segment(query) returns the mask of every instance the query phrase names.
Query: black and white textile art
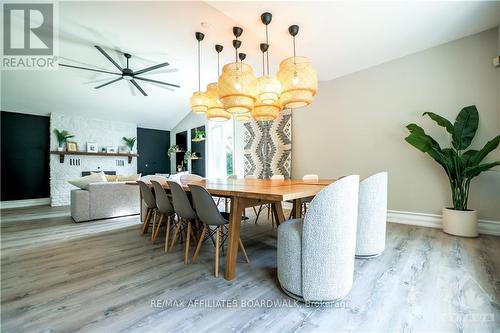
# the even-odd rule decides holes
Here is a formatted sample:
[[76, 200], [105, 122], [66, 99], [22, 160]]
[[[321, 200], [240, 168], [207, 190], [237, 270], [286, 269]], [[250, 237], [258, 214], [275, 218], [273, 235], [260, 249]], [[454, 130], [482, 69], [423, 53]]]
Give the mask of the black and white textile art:
[[244, 158], [245, 176], [249, 175], [253, 175], [259, 178], [269, 178], [274, 175], [282, 175], [286, 178], [291, 178], [291, 172], [292, 114], [291, 110], [283, 110], [275, 121], [250, 121], [244, 123], [244, 140], [245, 144], [244, 151]]

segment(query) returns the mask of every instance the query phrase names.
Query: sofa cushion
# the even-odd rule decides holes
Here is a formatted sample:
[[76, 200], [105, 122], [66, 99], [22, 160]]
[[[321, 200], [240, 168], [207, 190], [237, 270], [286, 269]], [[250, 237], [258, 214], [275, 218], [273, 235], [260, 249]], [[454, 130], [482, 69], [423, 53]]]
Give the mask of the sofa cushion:
[[81, 177], [76, 179], [71, 180], [67, 181], [72, 185], [84, 190], [88, 189], [89, 185], [93, 183], [104, 182], [108, 182], [103, 172], [99, 173], [94, 173], [90, 175]]

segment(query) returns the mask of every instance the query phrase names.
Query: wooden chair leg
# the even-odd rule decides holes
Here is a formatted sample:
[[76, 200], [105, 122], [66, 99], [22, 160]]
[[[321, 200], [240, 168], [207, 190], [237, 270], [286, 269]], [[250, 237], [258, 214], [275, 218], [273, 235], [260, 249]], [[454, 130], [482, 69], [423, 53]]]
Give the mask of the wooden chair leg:
[[187, 264], [188, 264], [188, 260], [190, 247], [190, 239], [192, 231], [191, 230], [191, 221], [188, 220], [187, 223], [186, 239], [185, 250], [184, 263]]
[[250, 263], [250, 261], [247, 255], [247, 253], [242, 242], [241, 238], [239, 238], [239, 245], [243, 253], [247, 263]]
[[145, 221], [144, 219], [143, 227], [141, 233], [142, 234], [143, 234], [147, 233], [147, 229], [148, 231], [151, 215], [152, 209], [148, 208], [146, 214]]
[[158, 222], [156, 228], [153, 233], [152, 242], [153, 243], [155, 242], [159, 234], [163, 220], [164, 220], [164, 214], [162, 213], [160, 213], [160, 217]]
[[252, 207], [255, 215], [257, 215], [257, 211], [254, 205], [253, 207]]
[[153, 216], [153, 223], [152, 228], [151, 239], [152, 241], [154, 236], [156, 225], [156, 223], [157, 211], [158, 210], [154, 209]]
[[168, 250], [168, 243], [169, 239], [170, 225], [172, 216], [168, 216], [167, 218], [166, 233], [165, 246], [164, 251], [167, 252]]
[[261, 212], [263, 208], [263, 205], [260, 205], [259, 209], [256, 216], [255, 223], [256, 225], [258, 220], [258, 219]]
[[180, 229], [181, 221], [178, 221], [174, 230], [174, 233], [172, 242], [168, 251], [171, 251], [173, 247], [174, 246], [177, 239], [177, 237], [179, 233]]
[[218, 277], [219, 263], [219, 228], [218, 226], [216, 230], [215, 249], [215, 277]]
[[191, 262], [193, 263], [195, 262], [197, 258], [202, 244], [208, 227], [209, 226], [205, 224], [203, 228], [197, 245]]

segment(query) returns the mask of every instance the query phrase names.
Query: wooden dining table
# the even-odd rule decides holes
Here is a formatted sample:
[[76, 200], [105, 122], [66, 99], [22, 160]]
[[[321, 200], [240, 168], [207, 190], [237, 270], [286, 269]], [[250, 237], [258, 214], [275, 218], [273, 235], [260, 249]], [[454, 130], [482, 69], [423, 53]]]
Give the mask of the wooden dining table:
[[[219, 197], [230, 198], [230, 216], [228, 230], [228, 240], [225, 272], [224, 276], [226, 280], [233, 280], [236, 276], [236, 266], [238, 250], [238, 241], [240, 237], [240, 231], [241, 217], [245, 208], [253, 207], [265, 204], [271, 204], [272, 212], [278, 225], [285, 221], [282, 205], [283, 201], [293, 201], [291, 217], [296, 218], [301, 217], [302, 207], [302, 199], [314, 196], [326, 186], [334, 182], [334, 179], [307, 180], [297, 179], [281, 180], [259, 179], [205, 179], [200, 181], [189, 181], [179, 182], [185, 191], [189, 192], [189, 184], [199, 185], [204, 187], [211, 195]], [[163, 187], [168, 190], [168, 184], [163, 184]], [[128, 184], [134, 185], [138, 182], [128, 182]]]

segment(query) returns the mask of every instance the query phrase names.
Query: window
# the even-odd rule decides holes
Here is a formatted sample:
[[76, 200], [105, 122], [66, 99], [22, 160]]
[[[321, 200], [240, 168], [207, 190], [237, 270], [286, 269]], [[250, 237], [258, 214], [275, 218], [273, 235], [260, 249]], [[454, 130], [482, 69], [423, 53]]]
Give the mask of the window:
[[217, 122], [208, 121], [207, 142], [207, 149], [208, 167], [207, 178], [226, 178], [234, 173], [234, 125], [233, 121]]

